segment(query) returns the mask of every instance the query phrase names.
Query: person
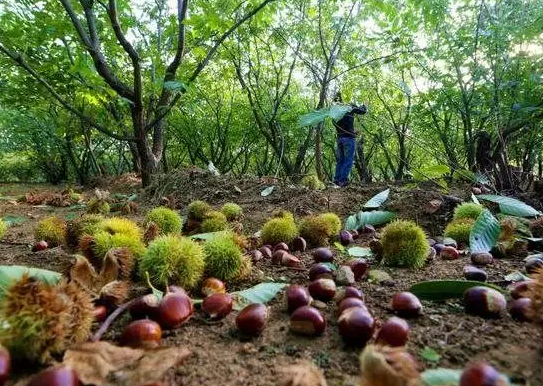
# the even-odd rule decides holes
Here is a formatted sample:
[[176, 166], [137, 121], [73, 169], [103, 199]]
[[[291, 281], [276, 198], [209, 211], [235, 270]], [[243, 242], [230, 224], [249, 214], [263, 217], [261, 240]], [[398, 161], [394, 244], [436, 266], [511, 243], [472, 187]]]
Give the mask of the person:
[[[366, 114], [367, 108], [365, 104], [358, 106], [351, 104], [352, 110], [344, 115], [340, 120], [332, 122], [337, 132], [336, 164], [336, 169], [334, 179], [334, 184], [340, 187], [343, 187], [347, 185], [350, 172], [354, 163], [356, 148], [356, 137], [358, 133], [354, 128], [354, 115], [357, 114], [359, 115]], [[337, 103], [342, 103], [342, 98], [340, 92], [338, 92], [333, 100]]]

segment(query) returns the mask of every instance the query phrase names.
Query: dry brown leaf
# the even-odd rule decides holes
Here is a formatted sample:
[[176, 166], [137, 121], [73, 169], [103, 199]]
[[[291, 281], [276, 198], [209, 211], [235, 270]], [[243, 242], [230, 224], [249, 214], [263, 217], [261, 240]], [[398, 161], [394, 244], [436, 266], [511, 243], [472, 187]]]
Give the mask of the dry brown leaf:
[[282, 370], [283, 376], [280, 382], [280, 386], [327, 386], [326, 380], [321, 370], [311, 362], [304, 361], [286, 368]]
[[429, 214], [432, 214], [438, 211], [440, 208], [443, 202], [440, 200], [435, 199], [428, 202], [425, 207], [425, 212]]
[[119, 347], [107, 342], [101, 341], [97, 342], [88, 342], [74, 349], [65, 352], [63, 364], [70, 366], [74, 369], [84, 384], [91, 384], [99, 386], [142, 386], [160, 380], [170, 368], [174, 367], [190, 355], [190, 351], [184, 348], [172, 347], [148, 351], [124, 347]]
[[90, 263], [87, 258], [82, 256], [76, 255], [76, 261], [72, 267], [70, 271], [70, 279], [77, 284], [86, 290], [92, 292], [94, 291], [98, 280], [98, 276], [94, 268]]

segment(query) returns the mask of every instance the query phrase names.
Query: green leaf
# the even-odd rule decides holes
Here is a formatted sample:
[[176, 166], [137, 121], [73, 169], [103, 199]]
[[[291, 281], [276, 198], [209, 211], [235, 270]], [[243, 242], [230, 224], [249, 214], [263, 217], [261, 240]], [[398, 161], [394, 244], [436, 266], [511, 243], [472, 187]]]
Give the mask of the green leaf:
[[420, 352], [420, 356], [427, 361], [437, 363], [441, 359], [441, 355], [435, 350], [431, 347], [425, 346], [423, 350]]
[[348, 217], [347, 218], [345, 222], [345, 229], [348, 230], [353, 230], [358, 229], [357, 226], [358, 224], [356, 215], [352, 215]]
[[72, 221], [76, 219], [78, 216], [78, 214], [73, 212], [71, 213], [67, 213], [64, 215], [64, 219], [68, 221]]
[[1, 218], [6, 222], [8, 226], [17, 226], [22, 224], [27, 221], [27, 218], [20, 216], [10, 215], [8, 215]]
[[389, 222], [395, 218], [396, 214], [392, 212], [386, 211], [373, 211], [369, 212], [360, 212], [357, 214], [358, 226], [359, 229], [365, 225], [373, 225], [375, 226], [385, 224]]
[[189, 239], [195, 240], [199, 240], [208, 241], [217, 237], [217, 235], [221, 234], [222, 232], [218, 231], [220, 232], [213, 232], [197, 234], [189, 236]]
[[479, 216], [473, 226], [470, 233], [470, 251], [473, 253], [478, 253], [489, 252], [495, 245], [499, 238], [501, 231], [501, 226], [499, 222], [492, 214], [489, 210], [485, 209]]
[[0, 299], [3, 297], [6, 291], [13, 283], [21, 278], [25, 273], [47, 284], [57, 284], [61, 280], [62, 276], [60, 273], [48, 270], [16, 265], [9, 266], [3, 265], [0, 268]]
[[458, 386], [462, 372], [462, 370], [451, 369], [443, 368], [438, 368], [436, 369], [431, 369], [424, 371], [421, 375], [423, 382], [424, 386]]
[[174, 93], [178, 93], [179, 92], [183, 93], [187, 91], [188, 87], [185, 83], [178, 81], [168, 81], [164, 83], [164, 88], [169, 91]]
[[471, 197], [472, 200], [475, 204], [479, 204], [480, 206], [480, 202], [474, 194], [472, 192]]
[[341, 252], [345, 252], [346, 248], [339, 242], [338, 241], [334, 242], [334, 244], [335, 248], [339, 250]]
[[268, 187], [267, 187], [261, 191], [261, 196], [264, 197], [268, 196], [272, 193], [275, 188], [275, 186], [270, 186]]
[[414, 284], [410, 287], [409, 291], [416, 295], [420, 300], [441, 301], [451, 299], [458, 299], [462, 298], [465, 291], [470, 288], [476, 286], [483, 286], [491, 288], [503, 293], [503, 290], [499, 287], [490, 284], [477, 281], [455, 280], [433, 280], [429, 281], [425, 281]]
[[437, 179], [446, 175], [450, 173], [450, 169], [448, 165], [442, 164], [437, 164], [439, 165], [434, 165], [418, 169], [419, 170], [413, 170], [413, 176], [415, 180], [421, 181], [431, 179]]
[[362, 247], [354, 246], [356, 247], [351, 247], [347, 249], [347, 254], [348, 252], [349, 256], [356, 257], [366, 257], [374, 255], [370, 248], [366, 247]]
[[284, 283], [260, 283], [255, 286], [248, 289], [243, 290], [232, 293], [235, 299], [234, 309], [239, 310], [245, 306], [252, 303], [260, 303], [265, 304], [267, 303], [277, 296], [277, 295], [284, 287], [289, 285]]
[[327, 118], [331, 118], [336, 121], [340, 119], [348, 112], [352, 110], [352, 106], [336, 105], [332, 105], [332, 106], [313, 111], [303, 115], [299, 117], [298, 123], [299, 127], [315, 126], [322, 122]]
[[515, 271], [509, 274], [504, 277], [504, 280], [513, 282], [526, 281], [531, 279], [522, 273], [519, 271]]
[[493, 202], [499, 204], [501, 212], [505, 214], [522, 217], [532, 217], [537, 216], [542, 214], [532, 207], [526, 204], [521, 201], [514, 198], [497, 195], [478, 195], [477, 198]]
[[365, 203], [363, 207], [369, 209], [375, 209], [380, 207], [388, 198], [391, 189], [387, 189], [377, 194]]
[[336, 271], [337, 270], [337, 266], [334, 264], [330, 262], [325, 262], [323, 263], [319, 263], [321, 264], [328, 267], [329, 268], [333, 271]]

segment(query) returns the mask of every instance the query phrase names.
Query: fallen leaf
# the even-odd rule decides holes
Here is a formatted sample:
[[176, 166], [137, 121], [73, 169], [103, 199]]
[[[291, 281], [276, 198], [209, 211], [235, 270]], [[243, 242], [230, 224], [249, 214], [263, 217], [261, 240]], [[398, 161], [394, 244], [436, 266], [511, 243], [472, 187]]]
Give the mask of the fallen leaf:
[[320, 369], [312, 363], [305, 361], [285, 368], [281, 370], [283, 376], [280, 383], [281, 386], [325, 386], [327, 385], [325, 377]]
[[426, 204], [424, 211], [425, 210], [426, 213], [431, 214], [435, 213], [441, 206], [443, 201], [435, 199], [430, 201]]
[[122, 386], [142, 386], [160, 380], [169, 369], [175, 366], [190, 355], [190, 351], [186, 348], [172, 347], [146, 351], [142, 349], [136, 349], [125, 347], [119, 347], [107, 342], [101, 341], [97, 342], [87, 342], [76, 348], [66, 351], [64, 357], [63, 364], [72, 367], [84, 384], [91, 384], [99, 386], [117, 385]]

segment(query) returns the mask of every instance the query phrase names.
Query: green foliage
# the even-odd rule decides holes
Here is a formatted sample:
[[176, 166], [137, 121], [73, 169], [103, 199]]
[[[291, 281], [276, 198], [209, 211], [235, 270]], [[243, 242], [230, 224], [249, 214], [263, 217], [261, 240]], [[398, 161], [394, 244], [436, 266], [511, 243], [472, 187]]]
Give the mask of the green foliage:
[[222, 206], [221, 211], [226, 217], [228, 221], [235, 221], [240, 219], [243, 213], [243, 211], [241, 207], [237, 204], [233, 203], [226, 203]]
[[306, 176], [301, 180], [301, 184], [306, 187], [313, 190], [321, 190], [325, 189], [325, 184], [320, 180], [316, 174], [310, 174]]
[[225, 233], [206, 242], [204, 246], [206, 261], [206, 272], [209, 276], [218, 278], [222, 280], [229, 280], [235, 278], [238, 274], [242, 265], [242, 253], [241, 251], [234, 241], [233, 234], [229, 232], [225, 232]]
[[0, 219], [0, 239], [2, 239], [6, 233], [7, 231], [8, 226], [6, 222], [1, 218]]
[[420, 299], [434, 301], [443, 301], [451, 299], [461, 299], [467, 289], [476, 286], [483, 286], [495, 289], [503, 293], [502, 289], [494, 285], [477, 281], [459, 280], [431, 280], [417, 283], [413, 285], [409, 288], [409, 291], [416, 295]]
[[293, 241], [294, 238], [298, 236], [298, 229], [294, 221], [292, 214], [286, 211], [282, 217], [273, 217], [266, 222], [262, 228], [261, 233], [261, 239], [263, 244], [275, 245], [281, 242], [284, 242], [288, 244]]
[[135, 222], [125, 218], [119, 217], [114, 217], [103, 220], [98, 226], [97, 230], [106, 232], [112, 234], [123, 234], [131, 237], [135, 239], [140, 239], [142, 236], [142, 230]]
[[[501, 227], [500, 223], [492, 214], [489, 210], [485, 209], [474, 223], [470, 234], [469, 243], [470, 249], [472, 253], [490, 252], [496, 244], [501, 234]], [[511, 249], [515, 249], [516, 243], [514, 239], [509, 243], [505, 243], [504, 246], [506, 246], [505, 250], [509, 253]]]
[[203, 247], [199, 244], [187, 238], [170, 235], [165, 235], [157, 238], [150, 243], [145, 253], [141, 258], [139, 264], [140, 277], [145, 277], [145, 273], [148, 272], [153, 285], [165, 287], [166, 285], [175, 284], [187, 289], [193, 288], [199, 281], [203, 275], [205, 264], [205, 256]]
[[422, 268], [426, 260], [429, 249], [429, 244], [427, 240], [426, 235], [423, 230], [415, 222], [404, 220], [396, 220], [385, 227], [382, 232], [381, 242], [383, 246], [383, 262], [388, 265], [398, 267]]
[[153, 222], [158, 226], [161, 234], [166, 234], [180, 232], [182, 225], [182, 219], [180, 215], [175, 211], [166, 207], [157, 207], [148, 212], [145, 219], [145, 224]]
[[55, 216], [50, 216], [39, 221], [34, 235], [36, 240], [43, 240], [47, 242], [50, 247], [54, 247], [62, 245], [65, 239], [66, 231], [66, 222], [63, 220]]
[[476, 221], [470, 218], [463, 218], [454, 220], [447, 225], [445, 229], [444, 236], [449, 237], [453, 239], [457, 242], [465, 245], [469, 243], [470, 233], [475, 222]]
[[315, 247], [328, 245], [330, 238], [337, 235], [332, 230], [331, 222], [328, 221], [328, 218], [322, 215], [317, 216], [310, 216], [305, 218], [300, 222], [299, 227], [299, 233], [310, 245]]
[[104, 215], [109, 213], [110, 211], [110, 206], [108, 202], [104, 200], [93, 198], [87, 202], [87, 213], [92, 214], [100, 214]]
[[201, 225], [201, 231], [204, 233], [223, 231], [228, 228], [228, 224], [227, 217], [221, 212], [215, 211], [211, 211], [206, 214], [204, 219]]
[[207, 213], [211, 211], [211, 208], [209, 204], [201, 200], [197, 200], [190, 203], [187, 208], [187, 216], [188, 218], [199, 222], [203, 221]]
[[15, 151], [17, 152], [5, 152], [0, 158], [0, 181], [5, 182], [36, 182], [42, 180], [44, 180], [36, 164], [31, 160], [31, 152]]
[[457, 206], [454, 211], [453, 220], [468, 219], [476, 220], [482, 212], [484, 208], [483, 206], [475, 203], [471, 203], [463, 203]]
[[330, 213], [324, 213], [317, 216], [329, 225], [330, 236], [337, 236], [341, 230], [341, 226], [342, 226], [341, 220], [337, 214], [329, 212]]

